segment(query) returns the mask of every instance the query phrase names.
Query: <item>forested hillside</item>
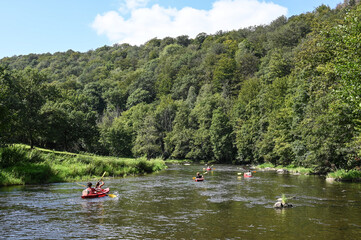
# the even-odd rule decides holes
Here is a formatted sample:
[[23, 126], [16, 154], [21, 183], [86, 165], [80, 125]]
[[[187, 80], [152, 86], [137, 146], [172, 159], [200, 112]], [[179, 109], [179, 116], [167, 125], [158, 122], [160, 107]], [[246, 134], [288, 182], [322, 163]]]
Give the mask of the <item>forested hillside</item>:
[[78, 152], [82, 151], [106, 155], [133, 157], [140, 156], [198, 160], [213, 160], [220, 163], [257, 163], [270, 162], [276, 165], [290, 165], [313, 167], [327, 171], [338, 168], [350, 169], [360, 165], [359, 158], [361, 107], [361, 66], [360, 27], [361, 6], [351, 1], [335, 9], [322, 5], [312, 12], [291, 17], [279, 17], [270, 24], [208, 35], [200, 32], [194, 40], [185, 35], [175, 38], [153, 39], [138, 47], [126, 44], [103, 47], [83, 53], [72, 51], [9, 57], [0, 60], [0, 144], [23, 143], [53, 149]]

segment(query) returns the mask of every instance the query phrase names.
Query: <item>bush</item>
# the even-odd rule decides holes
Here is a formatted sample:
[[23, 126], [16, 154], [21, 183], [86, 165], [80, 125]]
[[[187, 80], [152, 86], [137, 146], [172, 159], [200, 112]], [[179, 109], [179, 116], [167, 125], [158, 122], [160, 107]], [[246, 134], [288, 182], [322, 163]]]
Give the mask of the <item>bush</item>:
[[256, 167], [261, 169], [269, 167], [270, 168], [274, 168], [274, 165], [273, 164], [268, 162], [269, 163], [264, 163], [260, 165], [259, 165]]
[[12, 147], [1, 148], [0, 151], [0, 167], [2, 168], [6, 168], [11, 167], [17, 164], [22, 162], [26, 162], [27, 151], [26, 150], [22, 148], [16, 147], [10, 146]]
[[336, 180], [353, 181], [360, 181], [361, 179], [361, 171], [357, 170], [345, 170], [341, 169], [343, 170], [338, 170], [334, 172], [329, 173], [327, 176], [329, 178], [335, 178]]

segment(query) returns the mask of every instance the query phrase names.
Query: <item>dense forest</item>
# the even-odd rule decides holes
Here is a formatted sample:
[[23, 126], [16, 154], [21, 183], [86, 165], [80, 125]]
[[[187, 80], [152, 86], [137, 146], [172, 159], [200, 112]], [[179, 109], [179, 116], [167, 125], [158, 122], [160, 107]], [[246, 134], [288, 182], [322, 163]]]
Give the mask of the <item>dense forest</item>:
[[209, 35], [202, 32], [192, 39], [185, 35], [174, 38], [152, 39], [140, 46], [121, 44], [103, 47], [83, 53], [74, 51], [6, 57], [0, 60], [0, 145], [5, 146], [14, 143], [23, 143], [51, 149], [125, 157], [161, 157], [167, 159], [211, 160], [220, 163], [252, 164], [268, 162], [278, 165], [290, 165], [312, 167], [321, 171], [330, 171], [339, 168], [350, 169], [360, 166], [361, 96], [361, 50], [360, 33], [361, 5], [353, 1], [346, 1], [335, 9], [322, 5], [311, 12], [286, 18], [282, 16], [267, 25], [257, 26], [226, 32], [222, 31]]

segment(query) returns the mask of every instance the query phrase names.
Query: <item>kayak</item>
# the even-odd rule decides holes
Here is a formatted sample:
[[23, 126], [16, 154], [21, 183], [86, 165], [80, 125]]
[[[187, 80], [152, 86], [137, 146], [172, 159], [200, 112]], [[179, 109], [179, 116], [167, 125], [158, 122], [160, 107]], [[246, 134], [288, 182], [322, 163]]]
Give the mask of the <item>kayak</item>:
[[196, 183], [197, 182], [202, 181], [204, 180], [203, 176], [202, 178], [195, 178]]
[[251, 175], [246, 174], [248, 173], [244, 173], [244, 177], [247, 178], [249, 178], [253, 176]]
[[103, 197], [107, 196], [109, 192], [109, 188], [105, 188], [104, 190], [103, 188], [101, 192], [99, 192], [86, 195], [82, 196], [80, 197], [84, 199], [87, 198], [96, 198]]
[[211, 171], [213, 169], [211, 168], [207, 168], [207, 171]]

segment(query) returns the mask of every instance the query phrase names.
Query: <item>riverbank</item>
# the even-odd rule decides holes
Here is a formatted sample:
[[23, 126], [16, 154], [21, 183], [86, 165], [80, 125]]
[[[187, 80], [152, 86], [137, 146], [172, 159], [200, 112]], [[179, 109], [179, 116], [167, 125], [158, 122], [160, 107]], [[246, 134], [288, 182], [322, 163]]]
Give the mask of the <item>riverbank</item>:
[[327, 180], [330, 181], [338, 181], [355, 182], [361, 182], [361, 171], [357, 170], [345, 170], [341, 169], [334, 172], [329, 173], [326, 177]]
[[124, 177], [128, 175], [137, 175], [156, 172], [166, 168], [165, 162], [161, 159], [154, 159], [148, 160], [145, 158], [121, 158], [101, 156], [54, 151], [46, 149], [36, 148], [31, 150], [28, 146], [22, 145], [17, 145], [0, 149], [0, 168], [2, 169], [0, 173], [0, 186], [47, 183], [81, 181], [87, 181], [99, 178], [106, 170], [106, 176], [119, 177]]
[[308, 175], [315, 174], [312, 168], [298, 167], [293, 165], [283, 166], [275, 166], [271, 163], [263, 163], [265, 164], [261, 164], [254, 167], [255, 169], [267, 171], [278, 171], [283, 170], [284, 173], [288, 173], [298, 175]]
[[[287, 166], [274, 166], [273, 164], [269, 163], [263, 163], [265, 164], [258, 165], [254, 167], [256, 169], [266, 171], [277, 171], [282, 172], [283, 169], [283, 173], [288, 173], [298, 175], [308, 175], [315, 174], [317, 175], [319, 173], [314, 172], [312, 168], [297, 167], [293, 165]], [[329, 181], [342, 181], [357, 182], [361, 182], [361, 171], [356, 169], [350, 170], [346, 170], [342, 169], [334, 172], [331, 172], [326, 175], [326, 179]]]

